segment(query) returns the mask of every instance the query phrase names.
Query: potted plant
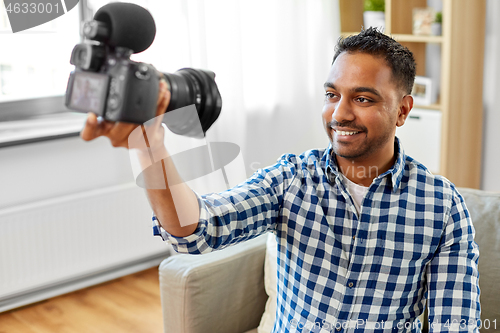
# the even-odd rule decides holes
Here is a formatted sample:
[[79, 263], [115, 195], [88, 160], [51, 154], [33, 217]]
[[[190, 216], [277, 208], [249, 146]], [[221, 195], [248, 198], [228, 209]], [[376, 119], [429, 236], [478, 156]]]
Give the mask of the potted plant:
[[370, 27], [374, 27], [379, 29], [382, 32], [385, 28], [385, 0], [364, 0], [364, 14], [363, 12], [364, 28], [366, 29]]
[[442, 33], [442, 12], [437, 12], [433, 23], [431, 27], [431, 31], [432, 35], [436, 36], [440, 36]]

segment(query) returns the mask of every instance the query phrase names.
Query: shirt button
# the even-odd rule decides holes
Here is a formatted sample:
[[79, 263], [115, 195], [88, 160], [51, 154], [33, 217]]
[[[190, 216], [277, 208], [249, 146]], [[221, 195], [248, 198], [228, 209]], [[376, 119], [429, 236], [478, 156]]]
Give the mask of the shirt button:
[[355, 285], [353, 284], [355, 283], [351, 282], [347, 285], [351, 288]]
[[343, 327], [339, 326], [335, 329], [340, 332], [342, 329], [342, 328]]
[[355, 240], [355, 236], [353, 236], [352, 239]]

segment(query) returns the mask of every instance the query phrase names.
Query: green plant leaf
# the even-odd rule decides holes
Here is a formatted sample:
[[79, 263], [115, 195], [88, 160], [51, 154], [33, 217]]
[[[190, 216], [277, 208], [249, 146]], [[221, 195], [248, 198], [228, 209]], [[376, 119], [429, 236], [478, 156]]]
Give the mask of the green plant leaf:
[[364, 10], [367, 11], [380, 11], [384, 12], [385, 10], [385, 0], [364, 0]]
[[442, 23], [442, 12], [437, 12], [435, 17], [435, 21], [433, 22], [438, 23]]

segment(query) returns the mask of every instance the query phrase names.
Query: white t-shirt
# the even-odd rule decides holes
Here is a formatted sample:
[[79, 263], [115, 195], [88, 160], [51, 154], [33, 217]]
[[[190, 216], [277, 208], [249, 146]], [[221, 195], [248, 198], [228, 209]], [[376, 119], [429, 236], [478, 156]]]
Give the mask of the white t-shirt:
[[344, 176], [346, 183], [347, 189], [351, 196], [354, 202], [355, 207], [358, 214], [360, 214], [361, 206], [362, 201], [364, 197], [368, 190], [368, 187], [356, 184]]

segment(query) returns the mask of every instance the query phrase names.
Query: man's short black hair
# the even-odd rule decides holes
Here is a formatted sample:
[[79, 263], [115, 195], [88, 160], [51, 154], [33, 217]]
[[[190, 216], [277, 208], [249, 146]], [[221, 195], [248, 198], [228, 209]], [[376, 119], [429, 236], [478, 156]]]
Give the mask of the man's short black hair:
[[353, 53], [359, 52], [381, 57], [385, 59], [387, 64], [392, 70], [393, 77], [397, 85], [400, 85], [403, 90], [409, 95], [412, 90], [416, 73], [416, 66], [413, 54], [410, 50], [399, 43], [392, 38], [386, 35], [374, 28], [370, 27], [356, 35], [340, 38], [335, 49], [336, 52], [332, 64], [336, 60], [339, 55], [344, 52]]

